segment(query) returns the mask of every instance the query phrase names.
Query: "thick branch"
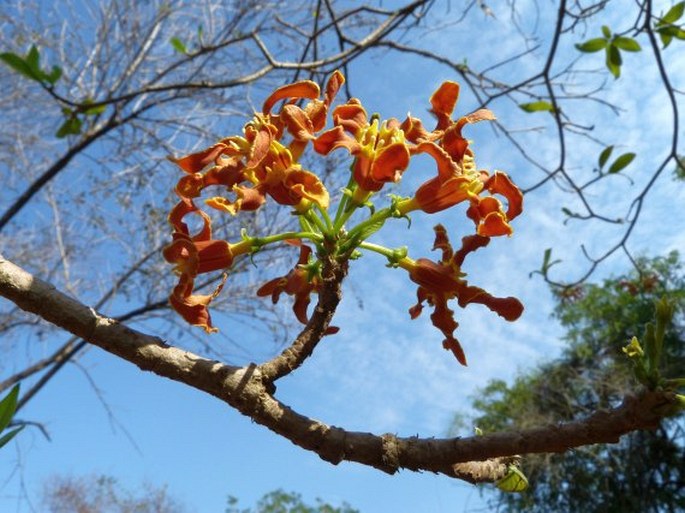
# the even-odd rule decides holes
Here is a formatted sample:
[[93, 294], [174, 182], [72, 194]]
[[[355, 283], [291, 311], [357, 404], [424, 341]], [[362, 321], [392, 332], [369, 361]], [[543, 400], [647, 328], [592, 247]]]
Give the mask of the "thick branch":
[[271, 384], [254, 364], [242, 368], [223, 364], [168, 345], [158, 338], [133, 330], [114, 320], [101, 315], [20, 268], [0, 256], [0, 294], [18, 305], [22, 309], [32, 312], [95, 345], [135, 364], [140, 368], [183, 383], [211, 394], [299, 446], [317, 453], [321, 458], [334, 464], [344, 460], [359, 462], [392, 474], [402, 468], [418, 471], [431, 471], [472, 481], [493, 481], [502, 476], [503, 462], [491, 461], [466, 466], [457, 464], [530, 453], [561, 452], [575, 447], [597, 443], [616, 443], [622, 435], [638, 429], [655, 429], [661, 421], [656, 409], [675, 399], [664, 392], [644, 392], [640, 395], [627, 397], [620, 407], [610, 410], [597, 412], [586, 419], [559, 425], [550, 425], [524, 431], [499, 433], [468, 438], [437, 439], [412, 437], [403, 438], [390, 434], [378, 435], [360, 432], [352, 432], [308, 418], [294, 411], [273, 397], [269, 391]]

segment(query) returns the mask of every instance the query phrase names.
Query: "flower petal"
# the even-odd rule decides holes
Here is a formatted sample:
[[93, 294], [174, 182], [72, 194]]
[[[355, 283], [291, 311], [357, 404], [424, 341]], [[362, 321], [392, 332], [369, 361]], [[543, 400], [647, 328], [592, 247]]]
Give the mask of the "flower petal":
[[435, 130], [444, 130], [451, 122], [450, 118], [458, 99], [460, 88], [459, 84], [449, 81], [445, 81], [433, 94], [430, 99], [431, 107], [431, 112], [439, 119]]
[[301, 81], [286, 85], [278, 88], [264, 101], [262, 112], [265, 114], [269, 114], [276, 103], [281, 100], [295, 98], [302, 98], [315, 99], [319, 97], [320, 89], [317, 83], [308, 80]]
[[377, 154], [371, 165], [370, 172], [370, 176], [374, 181], [383, 183], [394, 182], [398, 182], [409, 164], [410, 156], [407, 146], [403, 143], [395, 143], [390, 145]]
[[218, 157], [226, 147], [226, 145], [222, 143], [218, 143], [202, 151], [178, 158], [172, 157], [167, 157], [170, 161], [175, 163], [184, 171], [188, 173], [194, 173], [199, 172]]
[[493, 194], [500, 194], [507, 199], [508, 206], [506, 214], [507, 219], [511, 220], [520, 215], [523, 209], [523, 195], [519, 188], [514, 184], [508, 176], [504, 173], [497, 171], [485, 182], [484, 187]]

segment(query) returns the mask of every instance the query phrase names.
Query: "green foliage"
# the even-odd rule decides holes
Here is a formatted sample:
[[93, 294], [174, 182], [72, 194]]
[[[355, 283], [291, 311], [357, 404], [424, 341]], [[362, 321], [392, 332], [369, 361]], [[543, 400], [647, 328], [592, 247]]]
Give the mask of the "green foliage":
[[[560, 259], [551, 260], [552, 248], [547, 248], [544, 252], [542, 264], [540, 270], [533, 271], [529, 273], [529, 277], [535, 274], [539, 274], [546, 277], [550, 268], [554, 265], [563, 261]], [[566, 208], [562, 209], [569, 217], [574, 215], [571, 211]]]
[[[609, 174], [618, 173], [630, 164], [637, 154], [630, 152], [623, 154], [616, 158], [609, 168], [608, 171]], [[614, 148], [614, 146], [610, 145], [601, 152], [598, 159], [599, 170], [601, 171], [610, 158]]]
[[634, 159], [637, 154], [630, 152], [621, 155], [615, 160], [609, 168], [608, 174], [617, 173], [622, 170], [630, 164]]
[[674, 170], [674, 175], [675, 179], [680, 180], [685, 180], [685, 156], [679, 155], [676, 160], [676, 166]]
[[52, 86], [62, 77], [62, 69], [55, 65], [49, 73], [44, 71], [40, 67], [40, 55], [37, 47], [33, 44], [25, 57], [20, 56], [11, 52], [7, 52], [0, 54], [0, 59], [16, 72], [27, 78], [40, 82], [47, 86]]
[[[598, 409], [617, 406], [625, 394], [635, 390], [636, 386], [632, 365], [622, 349], [634, 336], [641, 337], [646, 324], [653, 320], [655, 301], [664, 295], [675, 308], [674, 322], [664, 328], [662, 376], [680, 377], [685, 366], [685, 347], [683, 319], [685, 308], [685, 278], [677, 253], [665, 257], [638, 260], [639, 270], [603, 282], [555, 291], [558, 301], [555, 316], [566, 330], [564, 338], [567, 346], [560, 357], [517, 377], [511, 385], [499, 380], [491, 381], [472, 403], [478, 414], [473, 423], [488, 432], [526, 428], [581, 418]], [[573, 453], [526, 456], [520, 466], [531, 482], [530, 490], [521, 494], [499, 494], [496, 498], [505, 511], [547, 512], [551, 511], [614, 512], [630, 512], [685, 511], [685, 434], [683, 427], [685, 418], [682, 414], [664, 421], [661, 428], [653, 432], [637, 432], [624, 437], [616, 445], [597, 445], [576, 449]]]
[[186, 46], [180, 39], [176, 37], [172, 37], [170, 40], [170, 43], [175, 50], [180, 53], [186, 55], [189, 53]]
[[[0, 53], [0, 60], [10, 67], [15, 72], [27, 78], [38, 82], [47, 89], [51, 89], [62, 76], [62, 69], [55, 65], [49, 73], [40, 68], [40, 52], [34, 44], [24, 57], [11, 52]], [[70, 135], [81, 135], [84, 122], [84, 117], [101, 115], [106, 109], [107, 104], [99, 104], [88, 98], [80, 104], [69, 104], [75, 108], [63, 107], [62, 112], [66, 118], [55, 133], [57, 138], [64, 138]], [[179, 40], [172, 38], [172, 45], [178, 50], [183, 47], [185, 54], [185, 48]]]
[[552, 104], [546, 101], [537, 101], [535, 102], [519, 104], [519, 107], [523, 110], [530, 113], [535, 112], [545, 111], [550, 112], [554, 112], [555, 110]]
[[675, 23], [683, 16], [685, 9], [685, 1], [681, 1], [673, 6], [666, 14], [659, 18], [655, 25], [655, 29], [661, 40], [664, 48], [668, 47], [674, 38], [682, 40], [685, 40], [685, 30]]
[[281, 490], [275, 490], [263, 496], [254, 508], [240, 508], [238, 505], [239, 500], [232, 496], [228, 497], [228, 506], [224, 513], [360, 513], [354, 509], [344, 502], [340, 507], [335, 507], [316, 498], [316, 506], [306, 505], [302, 500], [301, 495], [296, 493], [288, 493]]
[[593, 53], [605, 50], [605, 63], [607, 68], [617, 80], [620, 76], [623, 60], [620, 51], [637, 52], [641, 51], [641, 47], [635, 39], [624, 36], [614, 35], [608, 26], [601, 26], [603, 37], [591, 39], [579, 44], [574, 45], [580, 52], [587, 53]]
[[4, 446], [22, 430], [24, 426], [21, 426], [10, 431], [4, 434], [2, 434], [10, 424], [16, 410], [19, 391], [19, 385], [17, 384], [12, 389], [9, 394], [0, 401], [0, 435], [0, 448]]

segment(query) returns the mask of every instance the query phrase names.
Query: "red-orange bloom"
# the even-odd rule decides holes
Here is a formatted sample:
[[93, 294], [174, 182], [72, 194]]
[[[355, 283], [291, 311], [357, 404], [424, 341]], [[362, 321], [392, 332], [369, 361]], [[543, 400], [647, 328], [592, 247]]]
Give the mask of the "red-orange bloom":
[[376, 118], [370, 123], [366, 112], [359, 100], [354, 98], [333, 110], [334, 128], [323, 133], [314, 140], [314, 148], [318, 153], [326, 155], [337, 148], [346, 148], [355, 158], [353, 169], [353, 176], [359, 188], [354, 199], [359, 202], [364, 201], [370, 193], [379, 191], [386, 183], [399, 181], [409, 164], [410, 154], [398, 120], [392, 118], [381, 123]]
[[309, 263], [309, 259], [312, 252], [310, 247], [301, 243], [299, 240], [288, 240], [289, 244], [300, 247], [300, 255], [298, 261], [292, 270], [284, 276], [273, 279], [263, 285], [258, 289], [257, 294], [260, 297], [271, 296], [273, 304], [277, 303], [283, 292], [296, 298], [293, 307], [293, 311], [297, 319], [304, 324], [308, 323], [307, 310], [310, 300], [310, 296], [312, 292], [318, 293], [321, 284], [320, 277], [316, 274], [312, 275], [310, 270], [305, 266]]
[[412, 154], [426, 153], [433, 157], [437, 164], [438, 172], [436, 176], [423, 183], [417, 190], [413, 198], [401, 202], [397, 205], [400, 213], [404, 214], [410, 211], [418, 209], [428, 213], [435, 213], [452, 207], [457, 204], [477, 196], [481, 191], [488, 176], [486, 172], [476, 170], [472, 160], [468, 156], [463, 160], [461, 165], [457, 163], [448, 155], [446, 151], [432, 142], [425, 141], [420, 143], [412, 150]]
[[466, 358], [461, 345], [453, 334], [458, 325], [454, 318], [454, 312], [447, 305], [447, 301], [456, 298], [459, 306], [463, 308], [470, 303], [481, 303], [507, 320], [512, 321], [522, 315], [523, 307], [519, 300], [513, 297], [499, 298], [493, 296], [483, 289], [468, 285], [460, 268], [467, 254], [487, 245], [490, 239], [479, 235], [463, 237], [461, 249], [454, 253], [443, 225], [437, 225], [435, 229], [436, 235], [434, 249], [442, 250], [442, 258], [438, 263], [427, 259], [419, 259], [415, 261], [408, 258], [401, 259], [398, 264], [408, 271], [411, 280], [418, 284], [417, 295], [418, 302], [409, 311], [413, 320], [422, 312], [424, 300], [435, 309], [430, 317], [433, 324], [444, 333], [443, 348], [451, 350], [461, 365], [466, 365]]
[[499, 194], [506, 198], [508, 206], [505, 212], [501, 202], [493, 196], [471, 196], [471, 205], [467, 211], [467, 216], [476, 223], [478, 234], [484, 236], [512, 235], [512, 229], [509, 222], [522, 212], [523, 195], [506, 174], [496, 171], [482, 186], [492, 194]]
[[[173, 308], [190, 324], [202, 327], [208, 332], [217, 331], [212, 325], [207, 307], [223, 287], [223, 281], [210, 295], [193, 295], [195, 277], [201, 274], [231, 267], [235, 256], [249, 250], [249, 244], [241, 243], [232, 245], [225, 241], [212, 239], [211, 221], [205, 213], [196, 208], [191, 199], [182, 198], [169, 215], [169, 221], [174, 228], [173, 241], [163, 249], [163, 256], [170, 263], [174, 264], [174, 270], [179, 276], [179, 282], [172, 292], [169, 299]], [[182, 219], [189, 214], [199, 214], [204, 224], [197, 234], [191, 235], [187, 225]]]

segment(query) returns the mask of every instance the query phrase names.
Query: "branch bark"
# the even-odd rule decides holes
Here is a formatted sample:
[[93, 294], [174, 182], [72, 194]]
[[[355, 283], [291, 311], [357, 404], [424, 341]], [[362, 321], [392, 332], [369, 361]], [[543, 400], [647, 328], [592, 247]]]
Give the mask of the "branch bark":
[[[391, 474], [403, 468], [416, 471], [430, 471], [473, 482], [492, 482], [502, 477], [508, 460], [518, 454], [565, 451], [574, 447], [597, 443], [616, 443], [623, 434], [640, 429], [656, 429], [660, 423], [659, 408], [673, 401], [673, 397], [663, 392], [644, 391], [637, 395], [628, 396], [618, 408], [597, 412], [585, 419], [558, 425], [550, 425], [524, 431], [496, 433], [478, 437], [441, 439], [412, 437], [404, 438], [390, 434], [376, 435], [369, 433], [348, 431], [307, 417], [293, 410], [275, 398], [272, 384], [274, 374], [264, 374], [257, 364], [238, 367], [211, 360], [167, 344], [159, 338], [132, 329], [113, 319], [103, 316], [0, 256], [0, 294], [24, 310], [31, 312], [89, 342], [136, 365], [141, 369], [182, 383], [212, 395], [300, 447], [315, 452], [323, 459], [334, 464], [345, 460], [365, 464]], [[317, 312], [331, 306], [321, 303], [339, 295], [339, 281], [345, 276], [340, 264], [329, 261], [324, 275], [336, 278], [327, 280], [320, 296]], [[325, 331], [325, 321], [318, 329]]]

